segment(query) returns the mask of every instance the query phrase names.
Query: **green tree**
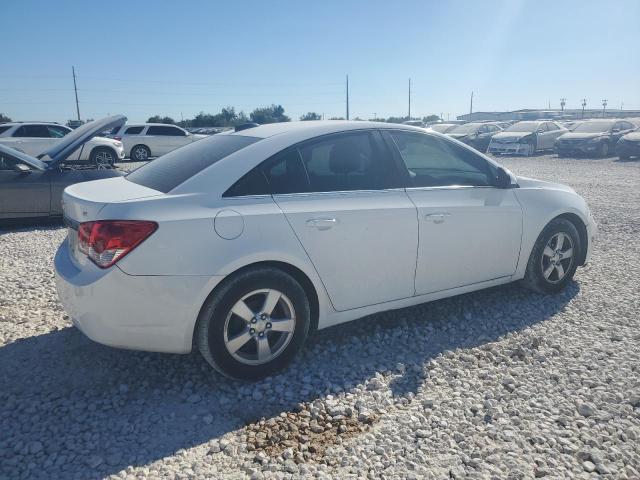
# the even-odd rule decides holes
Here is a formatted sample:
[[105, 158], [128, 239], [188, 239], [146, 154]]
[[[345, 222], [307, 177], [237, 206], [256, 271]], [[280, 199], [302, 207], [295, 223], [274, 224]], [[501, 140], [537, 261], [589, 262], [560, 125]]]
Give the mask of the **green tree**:
[[321, 120], [321, 115], [317, 113], [313, 112], [308, 112], [300, 117], [301, 122], [302, 121], [308, 121]]
[[12, 121], [11, 118], [7, 116], [2, 113], [0, 113], [0, 122], [10, 122]]
[[328, 120], [345, 120], [345, 118], [343, 117], [332, 117]]
[[173, 124], [175, 125], [176, 123], [172, 118], [167, 116], [163, 117], [162, 117], [158, 115], [154, 115], [147, 120], [147, 123], [158, 123], [169, 124]]
[[250, 115], [251, 121], [260, 124], [276, 123], [281, 122], [286, 122], [290, 121], [290, 118], [284, 114], [284, 108], [280, 105], [271, 104], [273, 105], [266, 107], [256, 108]]
[[437, 115], [432, 115], [434, 114], [423, 117], [423, 122], [426, 123], [438, 121], [440, 120], [440, 117]]
[[386, 120], [387, 123], [396, 123], [400, 124], [404, 122], [405, 121], [409, 120], [409, 117], [407, 116], [403, 116], [405, 117], [388, 117]]

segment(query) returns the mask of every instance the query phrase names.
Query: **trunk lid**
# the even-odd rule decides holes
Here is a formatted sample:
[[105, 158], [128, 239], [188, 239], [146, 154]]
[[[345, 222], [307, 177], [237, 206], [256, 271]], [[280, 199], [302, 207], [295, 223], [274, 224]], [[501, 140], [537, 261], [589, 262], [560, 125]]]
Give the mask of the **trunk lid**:
[[64, 217], [73, 224], [97, 219], [100, 212], [107, 204], [127, 201], [156, 196], [164, 195], [162, 192], [131, 182], [122, 177], [111, 178], [80, 183], [69, 186], [64, 190], [62, 202]]

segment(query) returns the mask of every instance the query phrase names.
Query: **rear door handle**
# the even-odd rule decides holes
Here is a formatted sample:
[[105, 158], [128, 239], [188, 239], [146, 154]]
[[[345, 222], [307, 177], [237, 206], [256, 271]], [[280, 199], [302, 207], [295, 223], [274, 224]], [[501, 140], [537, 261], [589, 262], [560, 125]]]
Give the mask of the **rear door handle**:
[[437, 213], [426, 214], [425, 219], [429, 221], [432, 221], [437, 224], [440, 224], [444, 222], [446, 218], [451, 216], [451, 214], [446, 212], [441, 212]]
[[333, 218], [313, 218], [315, 219], [310, 219], [306, 221], [306, 226], [316, 228], [319, 230], [327, 230], [331, 228], [337, 224], [337, 219]]

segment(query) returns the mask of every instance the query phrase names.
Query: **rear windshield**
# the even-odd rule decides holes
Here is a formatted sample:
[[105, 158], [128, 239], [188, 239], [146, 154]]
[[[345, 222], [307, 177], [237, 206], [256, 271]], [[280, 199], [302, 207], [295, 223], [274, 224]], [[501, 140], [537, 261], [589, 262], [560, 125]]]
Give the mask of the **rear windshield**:
[[260, 140], [260, 138], [238, 135], [216, 135], [193, 143], [168, 153], [156, 159], [128, 174], [125, 178], [134, 183], [166, 193], [170, 191], [185, 181], [218, 161], [239, 150]]

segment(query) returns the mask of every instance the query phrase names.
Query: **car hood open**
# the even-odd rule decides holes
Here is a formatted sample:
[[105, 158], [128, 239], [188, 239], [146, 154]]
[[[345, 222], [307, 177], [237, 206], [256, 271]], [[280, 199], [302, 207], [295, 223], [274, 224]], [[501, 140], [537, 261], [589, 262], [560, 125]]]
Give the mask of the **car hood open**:
[[44, 160], [49, 166], [49, 168], [55, 167], [68, 158], [68, 157], [85, 143], [103, 131], [124, 125], [127, 119], [124, 115], [115, 115], [90, 122], [79, 127], [75, 130], [62, 138], [54, 144], [54, 146], [38, 155], [38, 159]]
[[5, 145], [0, 145], [0, 153], [4, 153], [8, 155], [16, 158], [20, 161], [31, 167], [34, 167], [41, 170], [47, 170], [47, 164], [38, 159], [16, 149], [9, 147]]

